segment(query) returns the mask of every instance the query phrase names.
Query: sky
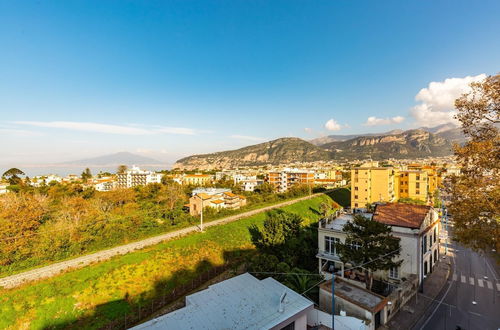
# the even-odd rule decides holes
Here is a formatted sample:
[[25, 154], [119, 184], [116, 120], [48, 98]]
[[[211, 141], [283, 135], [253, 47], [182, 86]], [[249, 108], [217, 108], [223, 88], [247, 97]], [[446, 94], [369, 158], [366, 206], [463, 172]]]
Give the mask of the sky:
[[333, 0], [323, 1], [267, 0], [91, 1], [0, 1], [0, 164], [36, 164], [60, 162], [124, 151], [133, 152], [171, 164], [178, 158], [192, 154], [231, 149], [286, 136], [310, 139], [331, 134], [351, 134], [413, 128], [453, 122], [453, 100], [466, 90], [469, 83], [500, 71], [500, 1], [421, 1], [375, 1]]

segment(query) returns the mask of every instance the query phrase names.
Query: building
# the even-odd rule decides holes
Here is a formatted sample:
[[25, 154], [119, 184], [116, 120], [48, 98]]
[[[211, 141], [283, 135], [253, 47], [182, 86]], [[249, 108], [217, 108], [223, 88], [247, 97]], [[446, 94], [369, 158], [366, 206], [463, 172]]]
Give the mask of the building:
[[95, 180], [94, 183], [94, 189], [98, 191], [110, 191], [114, 189], [115, 185], [115, 180], [112, 178], [106, 177], [104, 178], [100, 178]]
[[405, 171], [398, 171], [395, 180], [395, 188], [398, 200], [404, 198], [408, 198], [423, 201], [428, 201], [429, 188], [428, 173], [423, 170], [407, 170]]
[[285, 192], [291, 187], [295, 185], [305, 184], [308, 185], [314, 185], [314, 171], [309, 171], [297, 169], [285, 169], [281, 171], [272, 171], [267, 174], [267, 182], [274, 186], [278, 192]]
[[344, 186], [346, 184], [345, 180], [329, 179], [325, 179], [327, 178], [323, 179], [315, 179], [314, 183], [316, 187], [317, 186], [322, 187], [327, 189], [331, 189]]
[[188, 174], [183, 176], [182, 180], [182, 184], [185, 185], [201, 186], [205, 186], [211, 183], [213, 177], [210, 175], [206, 174], [202, 174], [196, 173], [198, 174]]
[[134, 166], [128, 170], [123, 173], [118, 173], [117, 176], [117, 184], [116, 184], [118, 188], [129, 188], [142, 185], [146, 185], [152, 183], [161, 183], [161, 179], [163, 174], [150, 171], [145, 171], [140, 169], [139, 167]]
[[[379, 271], [373, 274], [375, 279], [379, 279], [396, 285], [401, 283], [402, 279], [407, 278], [412, 274], [417, 275], [419, 285], [424, 280], [424, 276], [432, 271], [439, 258], [439, 219], [437, 211], [430, 206], [398, 203], [377, 204], [373, 215], [369, 213], [362, 213], [361, 215], [391, 226], [393, 236], [400, 238], [401, 251], [397, 261], [402, 259], [402, 264], [398, 267], [385, 271]], [[328, 219], [321, 220], [318, 229], [318, 251], [319, 271], [329, 279], [333, 272], [342, 278], [354, 284], [365, 287], [365, 280], [363, 271], [354, 270], [345, 270], [348, 268], [341, 260], [336, 248], [336, 243], [345, 242], [346, 236], [342, 229], [346, 223], [353, 220], [353, 213], [348, 213], [340, 212]]]
[[8, 185], [6, 184], [1, 184], [0, 182], [0, 194], [4, 194], [8, 192], [8, 188], [7, 190]]
[[351, 169], [351, 208], [365, 208], [367, 204], [371, 204], [377, 202], [392, 202], [397, 198], [394, 190], [394, 180], [395, 170], [391, 167], [378, 167], [364, 166], [367, 165], [373, 165], [370, 163]]
[[[388, 320], [387, 310], [389, 299], [368, 290], [352, 284], [341, 278], [335, 277], [335, 310], [343, 315], [347, 315], [364, 321], [366, 325], [366, 329], [375, 330], [381, 325], [386, 324]], [[332, 309], [332, 280], [320, 284], [319, 303], [320, 309], [331, 313]]]
[[216, 209], [238, 209], [241, 207], [246, 205], [246, 197], [234, 194], [230, 189], [222, 188], [199, 188], [192, 191], [192, 196], [189, 201], [189, 206], [190, 214], [194, 216], [198, 216], [203, 208], [210, 207]]
[[[195, 329], [199, 330], [214, 329], [262, 329], [285, 330], [330, 329], [332, 325], [332, 316], [315, 308], [311, 301], [270, 277], [260, 280], [248, 273], [246, 273], [210, 286], [206, 289], [185, 297], [185, 307], [164, 315], [132, 328], [136, 330], [147, 329]], [[335, 315], [335, 330], [361, 329], [367, 329], [362, 321], [353, 317]]]

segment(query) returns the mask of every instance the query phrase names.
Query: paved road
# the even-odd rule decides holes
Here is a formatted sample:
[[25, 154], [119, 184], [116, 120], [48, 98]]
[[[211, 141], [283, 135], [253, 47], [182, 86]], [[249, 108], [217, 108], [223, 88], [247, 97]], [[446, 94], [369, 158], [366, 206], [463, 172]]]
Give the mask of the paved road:
[[[80, 268], [95, 262], [105, 260], [117, 255], [122, 255], [142, 248], [160, 243], [160, 242], [170, 240], [199, 230], [198, 225], [189, 227], [124, 245], [101, 251], [91, 254], [60, 262], [43, 267], [27, 271], [6, 277], [0, 279], [0, 287], [9, 288], [15, 287], [26, 282], [54, 276], [66, 270]], [[215, 226], [231, 222], [254, 215], [258, 213], [293, 204], [303, 200], [310, 199], [323, 194], [321, 193], [311, 195], [269, 206], [246, 212], [236, 215], [209, 222], [204, 224], [204, 228]]]
[[448, 253], [453, 261], [453, 274], [441, 293], [430, 307], [428, 312], [413, 329], [432, 330], [436, 329], [455, 330], [459, 325], [462, 329], [471, 330], [477, 330], [500, 329], [500, 279], [497, 265], [489, 259], [457, 244], [452, 243]]

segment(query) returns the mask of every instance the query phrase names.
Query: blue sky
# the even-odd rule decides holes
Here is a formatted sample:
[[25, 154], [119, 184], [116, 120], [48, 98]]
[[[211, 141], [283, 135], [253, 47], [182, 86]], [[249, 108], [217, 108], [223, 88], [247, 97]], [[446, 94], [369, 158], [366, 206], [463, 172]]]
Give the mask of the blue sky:
[[500, 67], [500, 1], [494, 1], [239, 1], [123, 1], [0, 1], [0, 163], [41, 163], [83, 158], [119, 151], [131, 151], [169, 162], [185, 155], [233, 148], [284, 136], [295, 136], [308, 139], [324, 135], [375, 132], [443, 123], [451, 120], [453, 111], [450, 100], [465, 89], [469, 82], [497, 72]]

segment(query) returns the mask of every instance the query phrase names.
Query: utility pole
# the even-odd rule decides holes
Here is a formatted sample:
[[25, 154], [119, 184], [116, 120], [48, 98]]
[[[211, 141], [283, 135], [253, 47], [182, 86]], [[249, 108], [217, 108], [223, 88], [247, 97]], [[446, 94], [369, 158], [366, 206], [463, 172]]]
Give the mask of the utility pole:
[[203, 199], [202, 197], [197, 195], [200, 199], [201, 200], [201, 204], [200, 221], [200, 231], [203, 232]]
[[334, 298], [335, 292], [335, 270], [333, 270], [332, 275], [332, 288], [331, 286], [332, 293], [332, 330], [336, 329], [335, 328], [335, 318], [334, 320], [335, 312], [335, 296]]

